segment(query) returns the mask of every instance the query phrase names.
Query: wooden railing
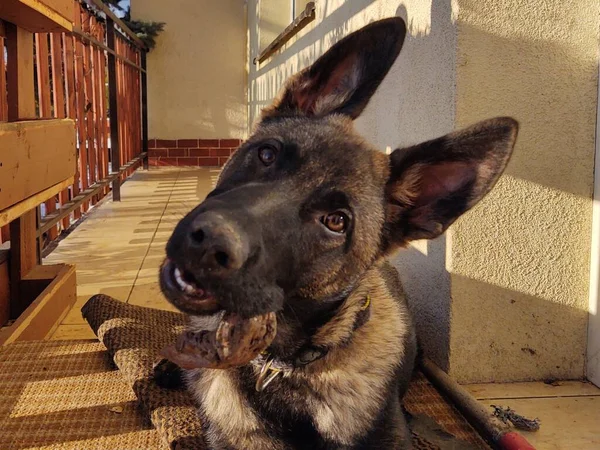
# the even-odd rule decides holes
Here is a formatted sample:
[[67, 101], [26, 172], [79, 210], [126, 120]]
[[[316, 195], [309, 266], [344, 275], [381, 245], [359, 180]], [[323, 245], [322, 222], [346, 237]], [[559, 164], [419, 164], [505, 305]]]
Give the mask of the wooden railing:
[[[120, 184], [141, 164], [147, 167], [147, 138], [145, 46], [100, 0], [38, 0], [34, 3], [22, 0], [0, 0], [0, 146], [17, 145], [12, 153], [6, 148], [0, 148], [0, 178], [0, 244], [10, 241], [10, 273], [11, 299], [10, 316], [15, 319], [33, 300], [30, 295], [24, 301], [19, 285], [41, 260], [44, 246], [79, 219], [94, 205], [110, 192], [115, 201], [120, 201]], [[7, 282], [3, 277], [2, 264], [9, 264], [4, 257], [0, 262], [0, 297]], [[7, 320], [0, 299], [0, 326]], [[11, 183], [8, 176], [15, 176], [18, 181]], [[21, 159], [9, 159], [16, 152]]]
[[[75, 1], [72, 33], [34, 33], [36, 95], [36, 115], [40, 118], [71, 118], [76, 122], [78, 155], [75, 182], [39, 207], [40, 246], [56, 238], [59, 232], [78, 219], [110, 191], [111, 183], [114, 190], [113, 196], [118, 200], [120, 183], [134, 170], [137, 164], [146, 161], [142, 143], [141, 85], [145, 70], [141, 64], [146, 61], [143, 44], [131, 33], [127, 36], [124, 25], [115, 26], [116, 17], [100, 2], [80, 3]], [[0, 57], [0, 121], [7, 121], [6, 80], [6, 61]], [[8, 225], [0, 229], [0, 243], [11, 239]], [[117, 124], [118, 137], [111, 139], [110, 120]], [[108, 70], [110, 63], [109, 59], [115, 60], [113, 81]], [[109, 110], [110, 94], [114, 97], [116, 111]], [[4, 48], [4, 37], [0, 37], [0, 45]]]

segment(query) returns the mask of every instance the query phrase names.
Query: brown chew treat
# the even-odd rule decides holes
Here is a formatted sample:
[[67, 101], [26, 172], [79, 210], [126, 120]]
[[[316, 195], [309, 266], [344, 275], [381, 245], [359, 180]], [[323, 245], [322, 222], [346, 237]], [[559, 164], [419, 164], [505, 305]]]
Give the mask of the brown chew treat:
[[248, 319], [242, 319], [238, 315], [231, 313], [225, 315], [215, 331], [185, 332], [178, 337], [176, 344], [168, 346], [161, 351], [161, 355], [185, 369], [202, 368], [224, 369], [244, 365], [248, 363], [255, 358], [270, 345], [276, 334], [276, 318], [275, 313], [271, 312]]

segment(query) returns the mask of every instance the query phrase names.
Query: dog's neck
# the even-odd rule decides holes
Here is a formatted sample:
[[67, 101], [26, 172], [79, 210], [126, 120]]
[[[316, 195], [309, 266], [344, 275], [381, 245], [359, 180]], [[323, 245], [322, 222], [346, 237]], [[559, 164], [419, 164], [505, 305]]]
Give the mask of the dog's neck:
[[260, 368], [260, 374], [257, 381], [257, 390], [261, 390], [278, 375], [291, 373], [296, 369], [307, 365], [322, 358], [335, 348], [341, 347], [350, 342], [355, 331], [362, 326], [369, 320], [372, 300], [368, 290], [368, 283], [366, 279], [370, 276], [369, 271], [350, 292], [331, 302], [331, 310], [326, 310], [321, 316], [325, 318], [309, 327], [310, 331], [304, 330], [304, 336], [296, 329], [291, 329], [289, 325], [283, 328], [282, 332], [291, 336], [285, 336], [254, 360], [252, 364]]

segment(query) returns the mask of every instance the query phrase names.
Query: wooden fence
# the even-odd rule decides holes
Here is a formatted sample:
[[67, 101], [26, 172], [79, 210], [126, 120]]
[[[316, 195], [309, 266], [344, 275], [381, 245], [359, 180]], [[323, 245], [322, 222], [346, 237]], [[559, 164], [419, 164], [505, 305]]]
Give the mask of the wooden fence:
[[[69, 118], [76, 122], [77, 170], [74, 182], [52, 198], [39, 205], [37, 222], [39, 251], [40, 255], [43, 246], [57, 237], [61, 230], [66, 229], [113, 189], [114, 200], [120, 200], [120, 184], [142, 162], [146, 164], [147, 141], [145, 109], [141, 98], [145, 96], [145, 50], [142, 43], [126, 29], [100, 1], [88, 0], [92, 5], [75, 1], [73, 31], [69, 33], [34, 33], [34, 62], [36, 119]], [[6, 61], [6, 34], [0, 20], [0, 84], [0, 121], [8, 121], [7, 78], [11, 63]], [[10, 240], [10, 231], [8, 225], [0, 227], [0, 243]]]
[[0, 246], [0, 327], [13, 319], [12, 325], [0, 328], [0, 345], [23, 339], [44, 339], [76, 299], [75, 267], [67, 264], [41, 265], [43, 247], [110, 192], [115, 201], [120, 200], [120, 184], [141, 162], [147, 167], [147, 136], [145, 46], [100, 0], [0, 0], [0, 244], [10, 241], [10, 250]]

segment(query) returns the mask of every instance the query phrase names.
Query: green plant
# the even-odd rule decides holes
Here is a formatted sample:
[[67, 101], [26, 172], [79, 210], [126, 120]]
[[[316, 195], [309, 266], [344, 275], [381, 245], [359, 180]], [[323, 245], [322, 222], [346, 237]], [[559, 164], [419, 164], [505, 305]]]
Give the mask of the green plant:
[[128, 8], [122, 20], [144, 43], [149, 49], [155, 48], [156, 43], [155, 38], [164, 30], [165, 22], [157, 22], [153, 21], [149, 22], [132, 20], [130, 16], [130, 8]]
[[130, 28], [147, 47], [149, 49], [153, 49], [156, 44], [156, 37], [164, 30], [165, 22], [145, 21], [131, 20], [131, 8], [129, 3], [126, 8], [121, 7], [122, 0], [101, 0], [106, 4], [115, 9], [124, 13], [121, 19], [129, 29]]

